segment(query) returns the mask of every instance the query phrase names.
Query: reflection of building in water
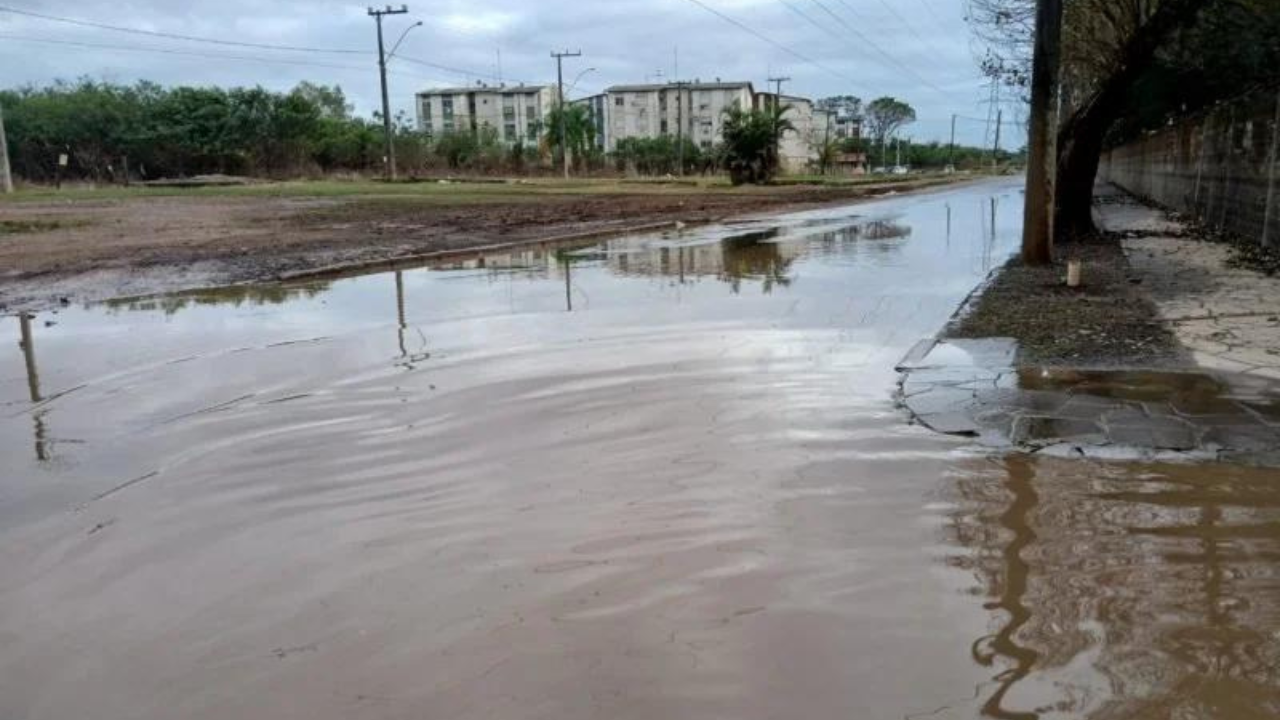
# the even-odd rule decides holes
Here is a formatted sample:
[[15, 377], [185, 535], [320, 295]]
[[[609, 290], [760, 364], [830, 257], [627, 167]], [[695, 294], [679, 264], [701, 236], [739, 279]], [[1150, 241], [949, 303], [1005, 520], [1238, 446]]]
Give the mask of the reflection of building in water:
[[995, 462], [977, 461], [954, 472], [956, 502], [949, 533], [966, 551], [949, 562], [973, 574], [994, 615], [994, 631], [973, 643], [975, 661], [998, 669], [983, 691], [983, 715], [998, 718], [1271, 718], [1280, 706], [1280, 523], [1280, 486], [1273, 471], [1227, 467], [1101, 465], [1017, 457]]
[[682, 282], [705, 277], [712, 277], [730, 284], [735, 292], [739, 291], [742, 279], [760, 279], [766, 292], [777, 286], [787, 286], [792, 280], [786, 275], [792, 264], [804, 251], [804, 244], [769, 242], [778, 236], [778, 229], [772, 229], [728, 238], [713, 244], [635, 248], [624, 243], [608, 243], [608, 267], [619, 274], [669, 276]]

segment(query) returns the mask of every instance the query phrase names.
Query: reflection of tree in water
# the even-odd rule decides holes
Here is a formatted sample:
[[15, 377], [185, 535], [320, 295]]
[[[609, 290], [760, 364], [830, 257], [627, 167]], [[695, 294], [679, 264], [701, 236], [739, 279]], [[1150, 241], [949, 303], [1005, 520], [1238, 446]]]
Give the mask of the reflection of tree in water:
[[606, 257], [611, 270], [622, 275], [642, 275], [673, 277], [681, 284], [705, 277], [713, 277], [728, 284], [734, 293], [741, 292], [744, 280], [758, 280], [766, 294], [778, 287], [790, 286], [792, 279], [788, 274], [795, 260], [803, 252], [803, 246], [795, 243], [778, 243], [772, 241], [780, 235], [778, 227], [727, 237], [715, 244], [634, 248], [624, 247]]
[[122, 299], [105, 301], [105, 305], [111, 312], [161, 311], [168, 315], [173, 315], [180, 311], [191, 307], [227, 305], [237, 307], [245, 305], [278, 305], [297, 299], [310, 299], [328, 291], [332, 283], [325, 281], [299, 286], [269, 285], [245, 285], [193, 291], [140, 299]]
[[1280, 485], [1268, 471], [1217, 466], [1212, 473], [1193, 466], [1129, 466], [1014, 458], [993, 462], [977, 461], [955, 473], [956, 506], [949, 533], [967, 551], [950, 562], [974, 574], [991, 610], [998, 611], [999, 630], [974, 642], [973, 655], [979, 664], [1003, 667], [983, 691], [983, 715], [998, 718], [1081, 717], [1106, 718], [1274, 718], [1280, 697], [1280, 523]]
[[778, 236], [778, 229], [746, 234], [721, 240], [720, 247], [723, 258], [719, 279], [728, 283], [734, 293], [740, 293], [742, 279], [748, 278], [761, 280], [764, 293], [769, 294], [776, 287], [788, 287], [792, 281], [786, 274], [794, 261], [794, 257], [784, 257], [780, 244], [768, 241]]

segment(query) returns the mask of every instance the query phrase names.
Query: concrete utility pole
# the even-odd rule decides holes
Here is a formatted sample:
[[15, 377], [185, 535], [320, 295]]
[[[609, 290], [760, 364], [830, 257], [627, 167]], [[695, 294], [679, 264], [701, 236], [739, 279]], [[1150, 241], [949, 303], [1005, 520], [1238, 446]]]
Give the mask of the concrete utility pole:
[[375, 18], [377, 30], [378, 50], [384, 135], [385, 178], [393, 181], [396, 177], [396, 168], [393, 143], [386, 70], [386, 56], [384, 48], [383, 29], [382, 18], [386, 15], [406, 14], [408, 10], [406, 5], [401, 5], [400, 9], [394, 9], [389, 4], [383, 9], [368, 8], [368, 15]]
[[1056, 122], [1053, 110], [1059, 67], [1063, 0], [1038, 0], [1032, 76], [1028, 152], [1028, 165], [1025, 197], [1024, 226], [1021, 255], [1024, 263], [1030, 265], [1045, 265], [1051, 263], [1053, 254], [1054, 170], [1056, 155]]
[[685, 123], [683, 107], [686, 93], [689, 83], [684, 81], [678, 81], [674, 83], [677, 93], [677, 126], [678, 176], [683, 176], [685, 171], [684, 164], [684, 125]]
[[3, 108], [0, 106], [0, 191], [9, 194], [13, 192], [13, 187], [10, 169], [10, 165], [4, 125]]
[[[780, 111], [782, 94], [782, 84], [791, 80], [790, 76], [784, 76], [780, 77], [769, 77], [768, 82], [774, 83], [775, 87], [774, 108], [775, 112]], [[775, 153], [775, 160], [781, 165], [780, 148], [781, 134], [775, 126], [775, 145], [774, 149]]]
[[951, 115], [950, 138], [948, 160], [948, 165], [949, 171], [954, 171], [955, 167], [954, 161], [955, 149], [955, 136], [957, 117], [956, 113]]
[[992, 167], [993, 171], [998, 170], [998, 157], [1002, 124], [1002, 109], [997, 110], [995, 130], [992, 157]]
[[822, 149], [822, 172], [824, 176], [828, 174], [829, 159], [831, 143], [830, 136], [833, 110], [828, 106], [824, 111], [825, 118], [824, 137]]
[[566, 50], [562, 52], [552, 52], [551, 56], [556, 59], [557, 65], [560, 142], [562, 151], [564, 177], [568, 179], [570, 175], [570, 162], [567, 133], [566, 100], [563, 79], [563, 57], [578, 57], [582, 55], [581, 51], [570, 52]]

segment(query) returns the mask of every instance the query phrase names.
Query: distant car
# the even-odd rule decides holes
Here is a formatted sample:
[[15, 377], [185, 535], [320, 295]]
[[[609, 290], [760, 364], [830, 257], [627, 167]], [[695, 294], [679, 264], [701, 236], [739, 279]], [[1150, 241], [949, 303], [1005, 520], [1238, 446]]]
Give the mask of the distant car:
[[905, 166], [898, 165], [893, 167], [891, 171], [893, 175], [905, 175], [909, 173], [909, 168]]

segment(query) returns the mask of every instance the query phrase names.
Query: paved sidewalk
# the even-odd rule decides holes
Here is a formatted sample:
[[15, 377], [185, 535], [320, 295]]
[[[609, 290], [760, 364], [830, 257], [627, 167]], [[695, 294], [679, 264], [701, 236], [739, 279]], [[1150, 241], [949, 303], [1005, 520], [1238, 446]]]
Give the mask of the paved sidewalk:
[[1017, 342], [1006, 338], [927, 340], [917, 345], [897, 367], [903, 374], [900, 399], [915, 421], [938, 432], [971, 437], [984, 446], [1103, 459], [1141, 459], [1224, 460], [1280, 467], [1280, 279], [1226, 266], [1231, 248], [1191, 238], [1182, 224], [1113, 191], [1101, 195], [1096, 211], [1101, 229], [1122, 235], [1130, 266], [1129, 276], [1154, 303], [1162, 320], [1169, 324], [1198, 367], [1165, 368], [1050, 368], [1020, 362]]
[[1187, 236], [1184, 225], [1168, 219], [1164, 211], [1121, 200], [1098, 205], [1095, 214], [1103, 230], [1129, 236], [1122, 241], [1134, 274], [1154, 301], [1161, 316], [1172, 327], [1179, 341], [1190, 351], [1195, 362], [1202, 368], [1280, 380], [1280, 278], [1270, 277], [1254, 271], [1227, 267], [1230, 247]]

